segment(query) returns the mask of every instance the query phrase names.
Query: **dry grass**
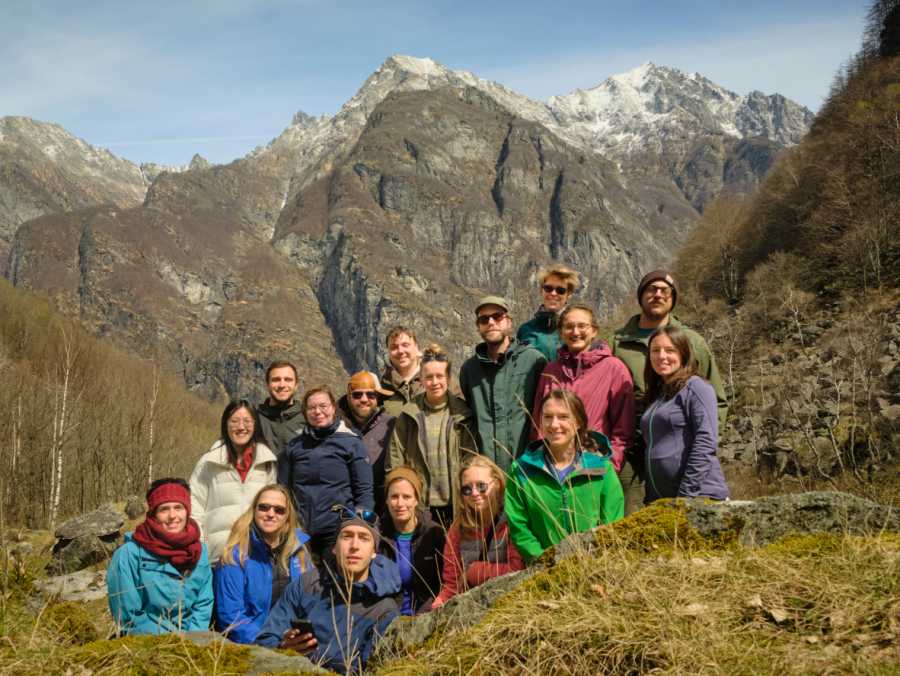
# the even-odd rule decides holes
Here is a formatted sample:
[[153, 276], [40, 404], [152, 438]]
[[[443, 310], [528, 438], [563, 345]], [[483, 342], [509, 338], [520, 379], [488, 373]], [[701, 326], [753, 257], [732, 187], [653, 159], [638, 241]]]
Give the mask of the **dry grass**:
[[501, 600], [478, 625], [467, 631], [446, 634], [412, 654], [381, 665], [378, 674], [458, 674], [518, 673], [527, 674], [643, 673], [896, 673], [900, 666], [900, 538], [889, 536], [874, 538], [807, 536], [788, 539], [759, 550], [734, 549], [701, 555], [685, 552], [653, 557], [623, 548], [609, 548], [597, 554], [575, 556], [540, 574]]

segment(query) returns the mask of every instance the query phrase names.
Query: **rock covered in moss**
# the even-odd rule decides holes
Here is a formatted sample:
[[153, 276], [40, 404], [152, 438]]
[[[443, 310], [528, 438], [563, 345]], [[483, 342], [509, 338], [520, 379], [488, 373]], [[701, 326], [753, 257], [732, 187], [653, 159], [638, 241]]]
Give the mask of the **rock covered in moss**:
[[[286, 651], [278, 651], [254, 645], [239, 646], [247, 652], [247, 664], [245, 669], [240, 672], [249, 676], [280, 673], [296, 673], [329, 674], [333, 673], [316, 665], [304, 656]], [[237, 646], [237, 644], [231, 643], [220, 634], [216, 632], [189, 632], [182, 635], [185, 639], [198, 646], [206, 648], [217, 642], [230, 646]]]

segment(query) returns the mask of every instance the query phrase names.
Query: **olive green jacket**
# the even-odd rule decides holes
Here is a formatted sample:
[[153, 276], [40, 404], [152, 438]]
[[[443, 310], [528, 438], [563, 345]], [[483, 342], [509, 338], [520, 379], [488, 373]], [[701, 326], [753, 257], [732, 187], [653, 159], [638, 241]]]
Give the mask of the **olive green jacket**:
[[[649, 402], [644, 401], [646, 390], [644, 371], [649, 352], [648, 345], [649, 337], [642, 337], [639, 333], [639, 315], [634, 315], [625, 326], [617, 330], [607, 341], [615, 357], [624, 362], [632, 374], [636, 404], [636, 430], [640, 432], [640, 418]], [[718, 424], [720, 432], [724, 427], [727, 416], [728, 405], [722, 381], [713, 355], [703, 337], [679, 321], [673, 314], [669, 316], [669, 325], [678, 327], [685, 331], [690, 341], [694, 355], [698, 363], [698, 375], [708, 381], [713, 387], [716, 393], [718, 408]]]
[[407, 404], [403, 406], [397, 418], [388, 448], [387, 471], [403, 465], [414, 468], [423, 479], [423, 488], [421, 496], [421, 507], [428, 508], [428, 497], [432, 479], [448, 477], [452, 489], [451, 498], [455, 513], [460, 503], [458, 476], [464, 455], [477, 453], [477, 446], [471, 429], [472, 415], [470, 410], [463, 400], [451, 394], [448, 403], [450, 422], [446, 444], [448, 455], [447, 462], [438, 467], [428, 467], [425, 458], [425, 450], [421, 446], [418, 416], [426, 408], [424, 392], [416, 396]]

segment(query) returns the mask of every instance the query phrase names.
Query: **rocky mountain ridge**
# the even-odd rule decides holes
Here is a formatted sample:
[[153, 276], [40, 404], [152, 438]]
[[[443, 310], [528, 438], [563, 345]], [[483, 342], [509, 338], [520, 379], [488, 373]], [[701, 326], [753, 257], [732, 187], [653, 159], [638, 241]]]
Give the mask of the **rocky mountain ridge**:
[[[300, 361], [304, 381], [341, 382], [341, 369], [379, 368], [384, 357], [383, 336], [392, 323], [403, 322], [451, 347], [456, 362], [469, 353], [476, 335], [468, 315], [474, 298], [488, 291], [509, 295], [517, 322], [528, 318], [535, 302], [534, 279], [538, 267], [553, 259], [569, 263], [585, 273], [583, 296], [606, 312], [628, 296], [641, 273], [668, 260], [694, 224], [697, 205], [724, 188], [730, 165], [733, 187], [758, 180], [766, 167], [728, 155], [742, 143], [762, 143], [762, 156], [780, 146], [769, 138], [737, 140], [714, 127], [684, 131], [693, 140], [692, 159], [669, 156], [611, 162], [573, 134], [581, 122], [562, 127], [550, 107], [462, 71], [452, 71], [428, 59], [390, 57], [334, 117], [313, 118], [298, 112], [289, 128], [265, 147], [227, 165], [210, 166], [198, 157], [184, 172], [162, 172], [153, 179], [140, 206], [89, 209], [35, 219], [20, 227], [9, 255], [6, 276], [15, 284], [47, 293], [64, 309], [103, 335], [108, 335], [182, 373], [189, 385], [208, 398], [259, 390], [262, 370], [271, 357], [285, 355]], [[688, 167], [696, 180], [680, 183], [672, 174]], [[645, 83], [660, 77], [646, 69]], [[701, 186], [690, 195], [684, 186]]]

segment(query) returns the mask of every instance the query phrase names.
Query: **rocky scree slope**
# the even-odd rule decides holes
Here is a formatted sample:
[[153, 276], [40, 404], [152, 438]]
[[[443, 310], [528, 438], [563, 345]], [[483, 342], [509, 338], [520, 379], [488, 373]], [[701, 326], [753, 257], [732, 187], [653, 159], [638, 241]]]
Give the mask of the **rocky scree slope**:
[[[628, 296], [641, 271], [667, 260], [691, 227], [697, 211], [666, 170], [631, 172], [597, 154], [584, 122], [566, 120], [551, 107], [461, 71], [451, 71], [430, 60], [399, 56], [388, 59], [334, 118], [295, 116], [294, 123], [268, 146], [228, 165], [209, 167], [198, 161], [182, 173], [164, 172], [154, 179], [140, 208], [103, 208], [38, 219], [20, 228], [8, 260], [7, 276], [14, 284], [46, 292], [99, 333], [115, 336], [140, 353], [158, 357], [181, 372], [191, 387], [208, 397], [259, 390], [261, 372], [269, 358], [283, 354], [300, 360], [305, 382], [342, 380], [333, 349], [346, 369], [381, 366], [385, 330], [397, 320], [414, 324], [424, 337], [457, 346], [456, 359], [468, 353], [476, 337], [469, 312], [474, 298], [486, 291], [510, 294], [518, 322], [533, 311], [534, 271], [552, 258], [569, 262], [587, 274], [585, 296], [605, 310]], [[728, 135], [712, 125], [718, 143]], [[749, 162], [762, 171], [766, 162]]]

